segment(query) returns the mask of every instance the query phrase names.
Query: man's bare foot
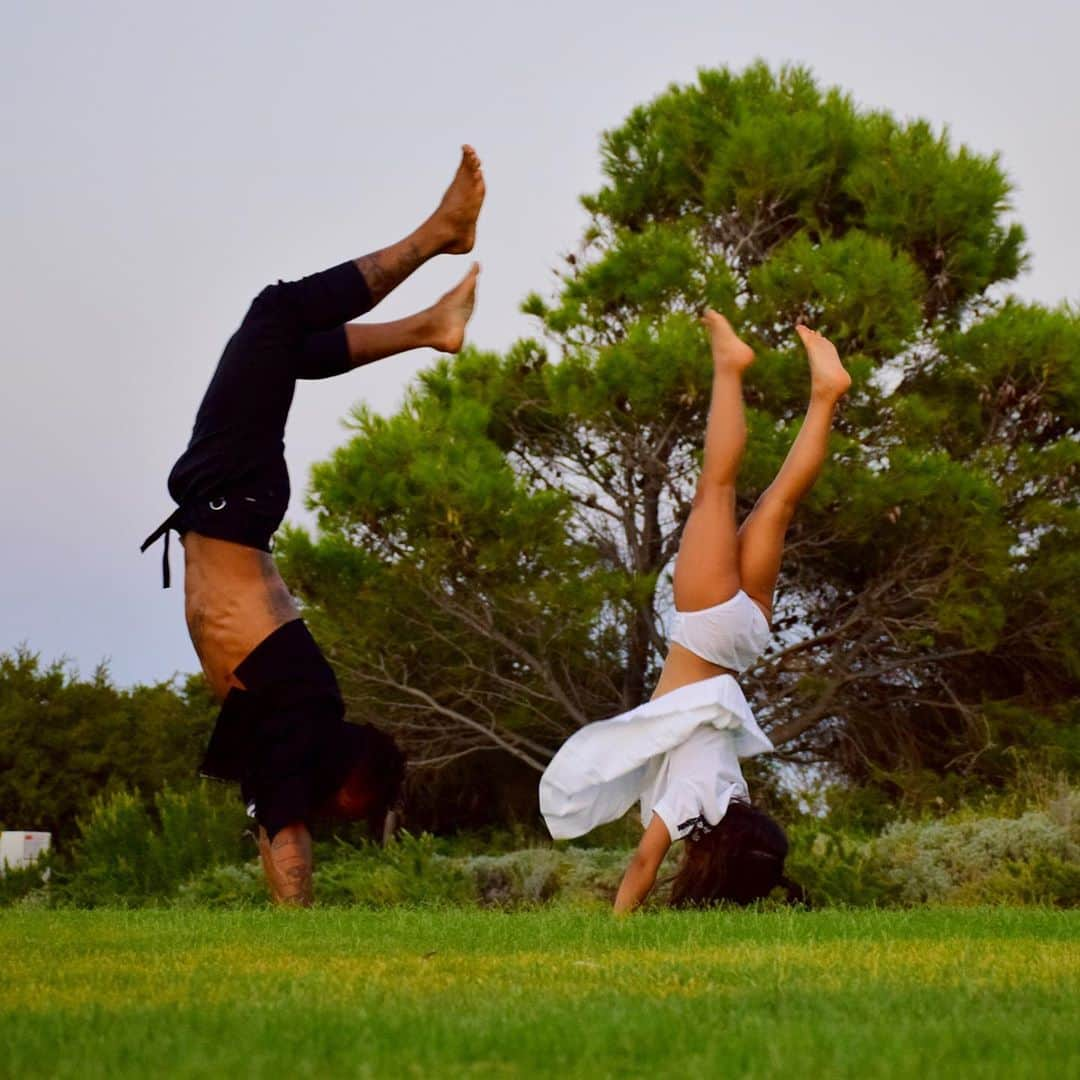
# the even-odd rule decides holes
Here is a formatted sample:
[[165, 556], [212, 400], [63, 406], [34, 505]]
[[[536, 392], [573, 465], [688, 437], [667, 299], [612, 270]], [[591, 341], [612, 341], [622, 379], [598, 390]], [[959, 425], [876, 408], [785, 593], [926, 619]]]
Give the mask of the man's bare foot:
[[465, 328], [474, 310], [477, 278], [480, 270], [479, 264], [475, 262], [460, 283], [447, 293], [427, 311], [431, 320], [429, 345], [439, 351], [447, 353], [457, 353], [463, 346]]
[[837, 400], [847, 392], [851, 384], [851, 377], [842, 365], [835, 347], [827, 338], [799, 323], [796, 330], [806, 350], [811, 371], [812, 391], [813, 395]]
[[729, 321], [722, 314], [708, 308], [701, 320], [709, 332], [715, 365], [733, 368], [741, 374], [754, 360], [753, 350], [737, 336]]
[[479, 157], [471, 146], [465, 145], [462, 149], [462, 158], [454, 178], [433, 215], [431, 221], [439, 236], [443, 238], [439, 248], [442, 253], [462, 254], [472, 250], [475, 239], [476, 224], [486, 190]]

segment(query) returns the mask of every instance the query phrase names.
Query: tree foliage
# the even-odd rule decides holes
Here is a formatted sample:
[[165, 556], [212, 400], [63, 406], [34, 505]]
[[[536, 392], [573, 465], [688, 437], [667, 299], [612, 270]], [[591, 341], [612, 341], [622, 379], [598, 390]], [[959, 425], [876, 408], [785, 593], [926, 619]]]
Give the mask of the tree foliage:
[[769, 483], [799, 427], [810, 384], [792, 324], [803, 319], [835, 340], [856, 382], [837, 426], [830, 465], [795, 519], [777, 597], [774, 644], [743, 683], [763, 724], [788, 760], [827, 763], [851, 777], [917, 787], [912, 777], [958, 771], [979, 784], [1007, 777], [1018, 750], [1075, 765], [1078, 614], [1077, 430], [1080, 419], [1080, 317], [1072, 308], [1021, 303], [1001, 288], [1025, 266], [1024, 232], [1010, 217], [1010, 185], [996, 157], [975, 155], [924, 123], [862, 110], [841, 90], [821, 88], [805, 69], [770, 70], [760, 63], [741, 73], [713, 69], [641, 106], [602, 139], [604, 187], [582, 200], [591, 217], [579, 250], [566, 257], [555, 296], [526, 299], [543, 339], [520, 341], [503, 356], [471, 350], [424, 373], [400, 412], [387, 420], [358, 409], [352, 439], [313, 472], [310, 501], [320, 517], [317, 537], [292, 529], [283, 546], [284, 569], [330, 642], [354, 708], [393, 727], [421, 761], [434, 764], [495, 747], [538, 769], [572, 729], [647, 698], [665, 651], [672, 562], [692, 495], [708, 401], [711, 367], [696, 316], [707, 305], [727, 312], [758, 354], [746, 384], [750, 441], [740, 480], [743, 513]]
[[121, 690], [113, 685], [104, 666], [84, 680], [59, 662], [44, 666], [37, 655], [21, 650], [0, 656], [0, 824], [7, 828], [48, 829], [61, 844], [75, 836], [78, 816], [87, 813], [94, 799], [121, 790], [135, 792], [146, 802], [167, 785], [184, 788], [193, 782], [213, 716], [213, 706], [200, 678], [192, 677], [179, 693], [170, 682]]

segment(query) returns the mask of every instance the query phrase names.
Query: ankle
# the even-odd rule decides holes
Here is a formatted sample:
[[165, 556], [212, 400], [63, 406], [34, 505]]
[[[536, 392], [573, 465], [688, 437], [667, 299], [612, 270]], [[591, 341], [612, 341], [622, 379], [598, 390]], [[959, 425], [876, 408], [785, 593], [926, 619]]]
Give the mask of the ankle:
[[753, 354], [749, 353], [749, 360], [744, 356], [734, 356], [729, 352], [714, 352], [712, 357], [714, 378], [731, 378], [741, 383], [742, 378], [746, 369], [753, 360]]
[[812, 383], [810, 397], [811, 403], [831, 409], [835, 409], [845, 393], [832, 385], [816, 385]]
[[446, 248], [453, 242], [455, 235], [452, 229], [438, 212], [435, 212], [414, 231], [413, 238], [422, 257], [426, 260], [445, 252]]

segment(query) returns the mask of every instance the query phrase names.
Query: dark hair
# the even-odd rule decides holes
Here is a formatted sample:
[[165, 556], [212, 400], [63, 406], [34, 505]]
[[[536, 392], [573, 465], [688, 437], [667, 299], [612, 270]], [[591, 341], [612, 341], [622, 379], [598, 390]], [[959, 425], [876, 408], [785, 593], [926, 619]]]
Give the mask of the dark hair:
[[778, 885], [786, 889], [788, 902], [805, 903], [804, 891], [784, 875], [784, 864], [789, 848], [788, 839], [782, 827], [767, 814], [742, 801], [731, 801], [724, 817], [717, 826], [693, 833], [685, 840], [682, 860], [672, 879], [672, 890], [669, 902], [672, 907], [708, 906], [726, 901], [746, 905], [768, 896]]
[[387, 816], [400, 802], [405, 772], [406, 757], [391, 736], [370, 724], [357, 725], [346, 723], [344, 754], [350, 765], [341, 786], [342, 791], [353, 799], [367, 804], [366, 819], [373, 837], [381, 841]]

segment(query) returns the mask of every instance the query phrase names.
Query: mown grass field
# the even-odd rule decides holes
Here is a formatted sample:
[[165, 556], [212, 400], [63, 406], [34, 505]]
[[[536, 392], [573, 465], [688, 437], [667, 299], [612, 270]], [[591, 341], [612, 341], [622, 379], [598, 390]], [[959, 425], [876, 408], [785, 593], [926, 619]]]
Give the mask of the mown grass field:
[[0, 914], [0, 1074], [6, 1077], [284, 1076], [835, 1077], [919, 1076], [1064, 1077], [1080, 1075], [1080, 912], [1004, 909], [891, 912], [657, 913], [616, 921], [602, 911], [324, 910], [305, 911], [9, 911]]

